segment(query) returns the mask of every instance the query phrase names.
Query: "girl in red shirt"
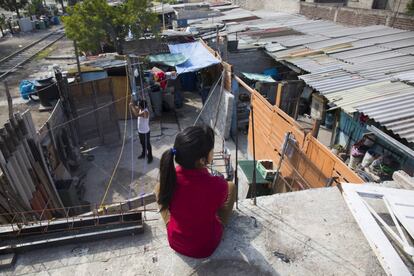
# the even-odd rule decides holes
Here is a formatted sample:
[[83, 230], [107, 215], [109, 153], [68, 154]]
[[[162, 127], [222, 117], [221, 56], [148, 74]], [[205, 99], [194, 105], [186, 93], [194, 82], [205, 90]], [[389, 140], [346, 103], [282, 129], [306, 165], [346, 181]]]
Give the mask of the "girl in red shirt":
[[[187, 128], [176, 136], [173, 148], [169, 149], [163, 153], [160, 163], [160, 184], [157, 190], [157, 201], [161, 208], [160, 212], [167, 226], [169, 245], [177, 252], [190, 257], [203, 258], [210, 256], [219, 245], [223, 232], [223, 228], [231, 214], [235, 200], [235, 184], [226, 181], [221, 177], [211, 175], [206, 166], [213, 160], [214, 132], [210, 127], [193, 126]], [[175, 167], [174, 160], [179, 165]]]

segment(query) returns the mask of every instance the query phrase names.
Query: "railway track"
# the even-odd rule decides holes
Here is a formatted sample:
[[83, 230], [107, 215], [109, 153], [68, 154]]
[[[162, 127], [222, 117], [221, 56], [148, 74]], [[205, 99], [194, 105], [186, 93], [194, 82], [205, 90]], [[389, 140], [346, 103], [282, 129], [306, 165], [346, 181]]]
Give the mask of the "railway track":
[[63, 29], [64, 28], [60, 28], [23, 48], [0, 60], [0, 80], [5, 78], [14, 72], [19, 69], [20, 66], [27, 62], [35, 56], [40, 52], [51, 45], [65, 36]]

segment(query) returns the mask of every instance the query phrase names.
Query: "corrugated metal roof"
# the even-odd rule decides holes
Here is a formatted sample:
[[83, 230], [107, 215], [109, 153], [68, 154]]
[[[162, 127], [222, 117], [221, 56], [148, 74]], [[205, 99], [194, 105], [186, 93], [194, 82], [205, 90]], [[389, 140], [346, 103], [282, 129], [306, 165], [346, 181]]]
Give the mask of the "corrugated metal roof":
[[312, 73], [317, 73], [328, 72], [334, 70], [340, 69], [344, 63], [334, 58], [328, 56], [324, 54], [320, 55], [306, 57], [302, 57], [286, 59], [289, 62], [300, 68], [305, 71]]
[[369, 54], [362, 56], [355, 57], [351, 58], [345, 59], [346, 62], [354, 64], [358, 64], [361, 63], [374, 61], [379, 60], [383, 60], [385, 59], [403, 56], [406, 54], [399, 53], [395, 51], [386, 51], [384, 52], [372, 54]]
[[404, 48], [396, 49], [396, 51], [402, 53], [407, 54], [414, 55], [414, 46], [410, 47], [408, 47]]
[[[406, 31], [379, 25], [363, 27], [349, 27], [337, 24], [331, 21], [317, 20], [311, 20], [299, 15], [280, 13], [273, 13], [268, 11], [256, 12], [251, 12], [239, 9], [224, 12], [224, 16], [215, 20], [257, 16], [262, 18], [238, 23], [240, 31], [250, 29], [250, 32], [238, 32], [239, 48], [264, 46], [270, 56], [278, 60], [292, 64], [296, 67], [311, 73], [299, 76], [303, 80], [310, 86], [321, 93], [331, 102], [351, 113], [357, 110], [362, 112], [383, 125], [390, 130], [411, 142], [414, 142], [414, 86], [405, 83], [414, 82], [414, 32]], [[297, 35], [293, 35], [288, 28], [301, 33]], [[229, 30], [238, 28], [229, 26]]]
[[372, 80], [366, 79], [362, 77], [357, 74], [353, 74], [341, 69], [328, 72], [308, 74], [299, 76], [299, 78], [303, 80], [310, 86], [321, 93], [322, 95], [326, 95], [334, 92], [352, 88], [357, 87], [363, 86], [371, 84], [378, 82], [377, 80]]
[[369, 46], [371, 47], [366, 47], [348, 50], [344, 50], [340, 52], [331, 54], [329, 55], [331, 56], [338, 59], [346, 61], [346, 60], [357, 57], [379, 53], [389, 51], [389, 49], [382, 48], [377, 46]]
[[339, 38], [331, 39], [323, 41], [311, 43], [306, 45], [306, 47], [310, 48], [315, 50], [322, 49], [338, 45], [349, 43], [358, 40], [353, 38], [347, 37], [342, 37], [344, 38]]
[[407, 31], [403, 32], [394, 34], [380, 36], [366, 39], [361, 40], [361, 43], [363, 43], [367, 45], [373, 45], [386, 43], [396, 41], [410, 38], [414, 37], [414, 32], [408, 32]]
[[404, 92], [383, 96], [375, 100], [363, 102], [356, 105], [356, 109], [373, 119], [402, 138], [404, 138], [409, 142], [414, 142], [414, 87], [406, 84], [396, 83], [396, 84], [405, 86]]
[[385, 96], [400, 94], [403, 95], [407, 94], [412, 93], [414, 88], [398, 82], [394, 82], [386, 81], [387, 82], [382, 82], [364, 86], [350, 89], [347, 89], [325, 95], [329, 102], [335, 104], [337, 109], [339, 107], [343, 109], [345, 112], [352, 113], [356, 111], [355, 106], [364, 103], [368, 103], [371, 101], [379, 99]]
[[407, 47], [414, 46], [414, 32], [409, 32], [411, 33], [413, 37], [401, 40], [394, 41], [382, 44], [377, 45], [384, 48], [394, 49], [397, 49]]
[[413, 84], [414, 84], [414, 70], [410, 71], [409, 71], [402, 73], [397, 74], [391, 79]]
[[376, 37], [380, 37], [382, 36], [394, 34], [406, 32], [405, 30], [397, 29], [381, 25], [374, 25], [376, 26], [376, 30], [374, 26], [371, 32], [356, 34], [351, 35], [352, 37], [360, 39], [366, 39]]

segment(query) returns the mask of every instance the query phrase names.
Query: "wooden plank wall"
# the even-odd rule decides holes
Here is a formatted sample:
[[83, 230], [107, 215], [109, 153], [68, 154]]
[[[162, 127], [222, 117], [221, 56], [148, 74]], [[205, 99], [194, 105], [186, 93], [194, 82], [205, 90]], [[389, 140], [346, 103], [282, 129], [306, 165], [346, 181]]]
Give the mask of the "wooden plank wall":
[[71, 100], [72, 107], [77, 117], [76, 123], [80, 142], [93, 146], [112, 143], [117, 141], [120, 137], [120, 132], [118, 122], [118, 118], [115, 110], [115, 99], [113, 93], [113, 86], [111, 78], [103, 79], [79, 83], [73, 84], [69, 86], [69, 96]]
[[[362, 179], [350, 169], [326, 147], [309, 134], [303, 130], [296, 121], [276, 106], [271, 105], [261, 94], [247, 85], [240, 78], [236, 77], [234, 78], [251, 93], [251, 102], [253, 107], [254, 117], [256, 159], [271, 159], [277, 164], [281, 156], [284, 139], [286, 133], [290, 132], [296, 141], [296, 146], [298, 150], [294, 151], [289, 158], [285, 158], [281, 168], [281, 172], [284, 177], [299, 179], [299, 181], [308, 183], [310, 187], [314, 188], [319, 187], [324, 187], [329, 179], [335, 177], [337, 178], [337, 183], [342, 182], [363, 183]], [[253, 154], [252, 127], [252, 117], [250, 112], [248, 139], [249, 154]]]
[[[112, 76], [114, 77], [110, 77], [112, 81], [113, 87], [113, 92], [115, 103], [115, 109], [117, 116], [117, 117], [120, 121], [125, 119], [125, 102], [126, 100], [128, 104], [131, 100], [131, 91], [128, 84], [127, 83], [127, 79], [126, 76]], [[128, 115], [127, 119], [130, 119], [131, 115], [129, 111], [129, 109], [127, 113]], [[126, 95], [127, 85], [128, 85], [128, 90], [127, 97], [125, 97]]]

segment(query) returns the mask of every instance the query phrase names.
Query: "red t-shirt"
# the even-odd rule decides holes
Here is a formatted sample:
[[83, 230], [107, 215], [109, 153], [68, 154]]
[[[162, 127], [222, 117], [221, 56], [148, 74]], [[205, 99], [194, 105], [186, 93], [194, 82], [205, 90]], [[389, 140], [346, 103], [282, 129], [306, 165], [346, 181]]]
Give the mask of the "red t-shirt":
[[177, 183], [176, 188], [171, 202], [169, 208], [171, 214], [167, 229], [169, 245], [177, 252], [190, 257], [199, 258], [204, 258], [210, 256], [218, 246], [221, 240], [223, 231], [223, 227], [217, 215], [218, 210], [226, 200], [228, 195], [228, 187], [227, 183], [223, 178], [216, 176], [212, 176], [207, 169], [193, 169], [189, 170], [178, 166], [176, 167]]

